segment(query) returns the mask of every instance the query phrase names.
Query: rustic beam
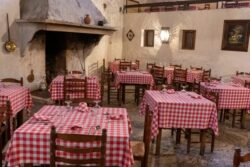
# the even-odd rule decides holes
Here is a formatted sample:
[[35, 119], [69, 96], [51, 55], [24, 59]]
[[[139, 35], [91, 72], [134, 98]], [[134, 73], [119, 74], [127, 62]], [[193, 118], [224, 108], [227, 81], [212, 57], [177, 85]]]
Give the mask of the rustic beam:
[[147, 7], [153, 7], [166, 6], [183, 5], [200, 4], [210, 3], [227, 2], [235, 2], [246, 1], [250, 1], [248, 0], [191, 0], [189, 1], [178, 1], [166, 2], [150, 3], [137, 4], [131, 5], [125, 5], [124, 8], [126, 9], [130, 8]]

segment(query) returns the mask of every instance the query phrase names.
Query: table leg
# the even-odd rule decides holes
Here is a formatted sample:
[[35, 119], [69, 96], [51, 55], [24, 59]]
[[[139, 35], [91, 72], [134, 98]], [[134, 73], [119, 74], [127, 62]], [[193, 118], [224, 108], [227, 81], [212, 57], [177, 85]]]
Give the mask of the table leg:
[[121, 91], [122, 97], [122, 101], [124, 105], [125, 103], [125, 86], [126, 85], [122, 84], [122, 93]]
[[201, 128], [200, 135], [201, 135], [200, 138], [201, 142], [200, 140], [200, 155], [203, 156], [205, 151], [205, 144], [206, 140], [205, 135], [206, 130], [202, 129]]
[[191, 129], [186, 129], [187, 143], [187, 153], [191, 152], [190, 151], [191, 143]]
[[181, 133], [181, 129], [179, 127], [176, 132], [176, 144], [180, 144]]
[[159, 128], [159, 132], [157, 136], [156, 150], [156, 155], [158, 155], [159, 157], [160, 153], [160, 148], [161, 142], [162, 130], [163, 129]]
[[245, 125], [246, 115], [246, 111], [247, 110], [243, 109], [241, 111], [241, 129], [245, 129]]

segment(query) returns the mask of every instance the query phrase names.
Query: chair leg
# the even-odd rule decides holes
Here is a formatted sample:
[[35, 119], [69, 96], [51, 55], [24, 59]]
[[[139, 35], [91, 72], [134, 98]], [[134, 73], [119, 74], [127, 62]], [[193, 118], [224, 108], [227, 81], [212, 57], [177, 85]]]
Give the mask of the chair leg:
[[160, 148], [161, 142], [162, 130], [163, 129], [159, 128], [159, 132], [157, 136], [156, 150], [156, 155], [160, 155]]
[[187, 153], [191, 152], [190, 151], [191, 141], [191, 129], [186, 129], [187, 145]]
[[241, 129], [244, 129], [245, 127], [245, 123], [246, 113], [245, 115], [246, 111], [247, 110], [243, 109], [241, 111], [241, 119], [240, 117], [241, 125]]
[[176, 132], [176, 144], [180, 144], [181, 134], [181, 129], [179, 127]]
[[200, 132], [201, 137], [200, 150], [200, 155], [203, 156], [205, 151], [205, 141], [206, 143], [205, 138], [205, 131], [203, 128]]
[[211, 132], [212, 130], [211, 134], [212, 132], [211, 137], [212, 137], [211, 141], [212, 139], [211, 144], [211, 153], [213, 153], [214, 149], [215, 137], [215, 135], [212, 129]]
[[233, 114], [232, 123], [232, 128], [236, 127], [235, 126], [235, 120], [236, 114], [236, 110], [233, 110]]
[[224, 110], [222, 109], [220, 109], [220, 120], [218, 121], [222, 122], [223, 118], [223, 114]]

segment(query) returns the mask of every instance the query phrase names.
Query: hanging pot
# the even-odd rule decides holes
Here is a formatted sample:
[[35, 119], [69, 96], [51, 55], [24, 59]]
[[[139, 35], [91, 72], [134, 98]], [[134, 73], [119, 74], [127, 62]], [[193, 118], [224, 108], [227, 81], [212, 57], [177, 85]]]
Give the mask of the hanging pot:
[[16, 47], [16, 44], [12, 41], [11, 40], [10, 33], [9, 22], [8, 13], [7, 16], [7, 21], [8, 35], [8, 40], [9, 41], [5, 42], [5, 48], [8, 52], [12, 52], [15, 51]]
[[90, 24], [91, 23], [91, 19], [89, 15], [87, 14], [84, 19], [84, 23], [86, 24]]

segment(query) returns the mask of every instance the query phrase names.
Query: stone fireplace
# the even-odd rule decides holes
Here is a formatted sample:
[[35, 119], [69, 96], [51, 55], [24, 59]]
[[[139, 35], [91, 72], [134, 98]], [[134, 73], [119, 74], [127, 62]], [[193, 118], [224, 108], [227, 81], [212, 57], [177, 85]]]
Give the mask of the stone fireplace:
[[[21, 36], [20, 47], [21, 56], [31, 55], [36, 50], [40, 50], [38, 54], [44, 54], [44, 59], [39, 63], [43, 63], [42, 67], [44, 75], [48, 84], [52, 81], [53, 78], [60, 74], [65, 74], [67, 70], [79, 70], [84, 72], [86, 68], [85, 65], [85, 59], [99, 42], [103, 35], [111, 35], [115, 30], [114, 28], [106, 26], [97, 26], [98, 21], [107, 22], [105, 18], [92, 2], [91, 0], [70, 0], [72, 1], [64, 0], [20, 0], [20, 11], [21, 19], [16, 21], [20, 27], [20, 32]], [[85, 14], [89, 14], [91, 18], [91, 24], [87, 25], [81, 22]]]

